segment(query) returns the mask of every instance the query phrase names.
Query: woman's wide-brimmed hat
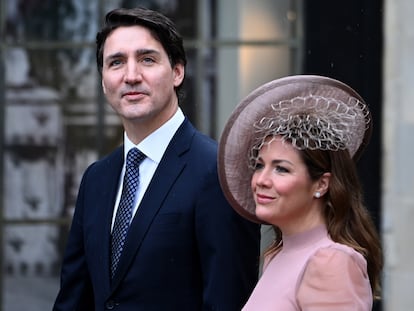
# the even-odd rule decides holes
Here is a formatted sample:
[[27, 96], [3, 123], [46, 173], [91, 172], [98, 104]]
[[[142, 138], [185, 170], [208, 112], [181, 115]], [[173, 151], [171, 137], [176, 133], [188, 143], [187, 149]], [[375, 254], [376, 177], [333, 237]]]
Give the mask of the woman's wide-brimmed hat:
[[299, 149], [327, 149], [331, 150], [346, 149], [354, 160], [358, 159], [370, 139], [372, 129], [370, 112], [361, 96], [349, 86], [337, 80], [327, 77], [311, 75], [297, 75], [278, 79], [260, 86], [239, 103], [230, 116], [225, 126], [219, 143], [218, 160], [218, 165], [220, 184], [227, 199], [234, 209], [242, 216], [256, 223], [264, 223], [255, 216], [255, 205], [251, 189], [251, 179], [253, 172], [251, 168], [252, 155], [260, 149], [266, 136], [279, 134]]

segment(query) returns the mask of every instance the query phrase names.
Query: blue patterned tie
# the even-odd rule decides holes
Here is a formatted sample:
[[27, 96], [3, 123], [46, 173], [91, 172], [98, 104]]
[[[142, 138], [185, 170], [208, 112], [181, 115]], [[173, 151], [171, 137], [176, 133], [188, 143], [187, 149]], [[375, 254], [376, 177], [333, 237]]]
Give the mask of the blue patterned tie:
[[111, 277], [113, 278], [121, 255], [131, 219], [134, 202], [139, 182], [139, 166], [146, 156], [136, 148], [132, 148], [128, 153], [126, 161], [126, 167], [123, 184], [123, 187], [120, 201], [116, 215], [112, 233], [111, 252]]

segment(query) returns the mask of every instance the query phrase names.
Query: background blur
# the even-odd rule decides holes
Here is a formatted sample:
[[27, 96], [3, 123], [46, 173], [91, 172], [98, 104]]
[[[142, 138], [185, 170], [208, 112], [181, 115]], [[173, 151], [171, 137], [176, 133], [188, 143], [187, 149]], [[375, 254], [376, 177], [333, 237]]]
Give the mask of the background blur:
[[[412, 239], [414, 230], [411, 223], [414, 218], [414, 167], [412, 157], [414, 149], [414, 58], [414, 2], [410, 0], [352, 0], [348, 1], [298, 0], [141, 0], [0, 0], [0, 247], [0, 310], [50, 310], [58, 289], [60, 263], [82, 173], [89, 164], [121, 143], [122, 131], [118, 118], [105, 102], [95, 61], [95, 36], [106, 12], [117, 7], [143, 6], [161, 11], [173, 19], [184, 37], [189, 60], [186, 72], [186, 98], [181, 104], [184, 111], [200, 130], [217, 139], [229, 115], [238, 102], [259, 85], [279, 77], [294, 74], [321, 74], [341, 80], [359, 92], [369, 105], [373, 114], [374, 130], [370, 145], [358, 165], [368, 207], [383, 238], [386, 261], [383, 282], [383, 301], [375, 306], [375, 310], [412, 310], [414, 299], [411, 288], [414, 278]], [[263, 248], [271, 238], [267, 228], [263, 227]]]

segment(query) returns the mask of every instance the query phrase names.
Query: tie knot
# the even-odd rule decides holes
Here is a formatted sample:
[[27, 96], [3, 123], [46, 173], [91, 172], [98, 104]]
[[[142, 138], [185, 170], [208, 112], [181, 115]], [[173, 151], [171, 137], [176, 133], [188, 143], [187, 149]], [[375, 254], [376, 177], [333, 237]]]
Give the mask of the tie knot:
[[142, 161], [146, 158], [145, 154], [140, 151], [140, 150], [136, 148], [131, 148], [133, 149], [130, 149], [127, 155], [126, 166], [129, 167], [138, 167]]

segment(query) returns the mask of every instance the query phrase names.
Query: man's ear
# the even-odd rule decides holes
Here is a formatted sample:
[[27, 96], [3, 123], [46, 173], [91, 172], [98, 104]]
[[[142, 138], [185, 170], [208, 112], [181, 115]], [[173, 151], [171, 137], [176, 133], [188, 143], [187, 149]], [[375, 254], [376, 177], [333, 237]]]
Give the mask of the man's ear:
[[106, 88], [103, 80], [101, 80], [102, 90], [103, 88], [103, 93], [106, 94]]
[[185, 68], [183, 64], [179, 63], [178, 63], [174, 66], [173, 70], [174, 74], [174, 83], [173, 81], [174, 87], [178, 87], [182, 82], [184, 80], [185, 72]]

